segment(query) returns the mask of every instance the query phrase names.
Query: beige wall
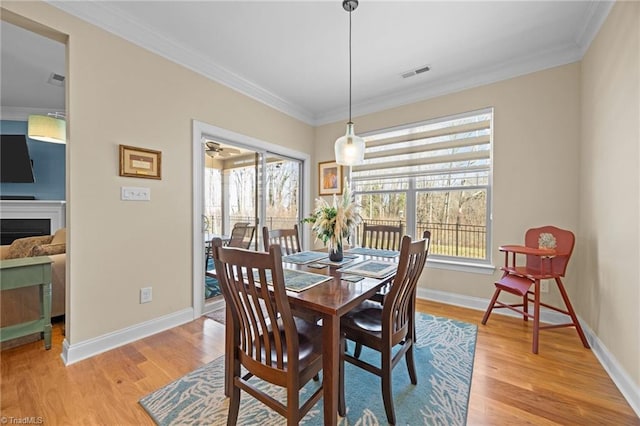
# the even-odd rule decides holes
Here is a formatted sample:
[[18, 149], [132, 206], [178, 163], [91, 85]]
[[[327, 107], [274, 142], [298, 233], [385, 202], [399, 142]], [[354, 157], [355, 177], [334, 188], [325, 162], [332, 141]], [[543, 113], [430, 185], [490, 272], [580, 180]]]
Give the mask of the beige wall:
[[[194, 119], [269, 142], [308, 153], [312, 150], [313, 128], [106, 32], [40, 2], [3, 2], [1, 6], [68, 35], [67, 111], [69, 120], [68, 164], [69, 282], [69, 318], [65, 337], [73, 344], [161, 317], [192, 306], [192, 188], [191, 127]], [[118, 177], [118, 144], [150, 148], [162, 151], [162, 181]], [[143, 186], [151, 188], [151, 202], [124, 202], [119, 199], [121, 186]], [[153, 286], [153, 303], [139, 305], [139, 288]]]
[[[578, 172], [580, 76], [580, 64], [571, 64], [552, 69], [370, 115], [355, 118], [356, 131], [360, 133], [488, 107], [494, 107], [494, 175], [493, 198], [493, 264], [499, 266], [503, 259], [497, 245], [522, 242], [526, 228], [547, 224], [576, 230], [578, 222]], [[493, 290], [492, 280], [500, 275], [497, 271], [493, 276], [429, 268], [423, 275], [420, 286], [429, 289], [455, 293], [473, 297], [490, 298]], [[333, 158], [332, 144], [344, 131], [344, 122], [316, 128], [316, 156], [319, 162]], [[566, 284], [570, 293], [575, 294], [576, 264], [570, 264]], [[548, 300], [555, 300], [558, 296], [552, 292], [544, 297]]]
[[582, 134], [580, 182], [579, 261], [579, 274], [580, 290], [574, 297], [576, 309], [635, 382], [640, 387], [640, 265], [640, 149], [640, 2], [617, 2], [582, 61]]

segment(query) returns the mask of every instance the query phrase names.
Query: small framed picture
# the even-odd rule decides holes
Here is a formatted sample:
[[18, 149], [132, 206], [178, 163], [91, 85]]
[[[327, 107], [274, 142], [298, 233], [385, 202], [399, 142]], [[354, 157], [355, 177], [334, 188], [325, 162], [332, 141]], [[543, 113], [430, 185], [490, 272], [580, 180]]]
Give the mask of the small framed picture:
[[318, 180], [319, 182], [319, 195], [341, 195], [343, 191], [343, 168], [334, 161], [328, 162], [320, 162], [318, 166], [319, 170]]
[[120, 162], [119, 163], [119, 176], [146, 178], [153, 179], [161, 179], [161, 151], [157, 151], [153, 150], [123, 145], [119, 145]]

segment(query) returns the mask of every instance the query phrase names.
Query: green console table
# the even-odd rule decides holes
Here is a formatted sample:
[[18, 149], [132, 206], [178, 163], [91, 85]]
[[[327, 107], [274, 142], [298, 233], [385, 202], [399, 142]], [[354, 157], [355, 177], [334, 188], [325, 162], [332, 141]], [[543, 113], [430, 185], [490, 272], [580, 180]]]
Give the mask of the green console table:
[[45, 349], [51, 349], [51, 259], [46, 256], [4, 260], [0, 260], [0, 287], [2, 291], [24, 287], [39, 286], [41, 291], [40, 304], [41, 315], [40, 319], [0, 328], [0, 342], [35, 333], [42, 332], [44, 336]]

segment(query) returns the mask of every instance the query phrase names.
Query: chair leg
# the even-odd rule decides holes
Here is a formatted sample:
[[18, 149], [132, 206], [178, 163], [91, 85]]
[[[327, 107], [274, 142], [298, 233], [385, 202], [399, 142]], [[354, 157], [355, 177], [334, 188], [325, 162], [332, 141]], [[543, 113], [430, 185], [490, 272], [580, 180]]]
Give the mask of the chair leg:
[[344, 417], [346, 413], [346, 407], [344, 383], [344, 369], [345, 367], [344, 354], [346, 350], [346, 339], [343, 337], [341, 337], [340, 342], [340, 350], [339, 371], [338, 404], [338, 414], [342, 417]]
[[[540, 310], [540, 280], [536, 280], [534, 284], [534, 311], [533, 320], [534, 324], [533, 329], [533, 336], [532, 351], [534, 354], [538, 354], [538, 342], [539, 332]], [[528, 300], [528, 298], [525, 294], [525, 300]]]
[[484, 325], [487, 321], [494, 307], [498, 297], [501, 291], [498, 287], [496, 289], [487, 309], [485, 313], [481, 322]]
[[391, 425], [395, 425], [395, 413], [393, 404], [392, 389], [392, 373], [391, 354], [389, 353], [382, 356], [381, 380], [382, 384], [382, 389], [383, 401], [388, 421]]
[[571, 304], [567, 293], [560, 278], [556, 276], [555, 280], [564, 302], [578, 334], [582, 342], [584, 347], [589, 349], [590, 346], [583, 331], [581, 326], [578, 321], [577, 317], [573, 308]]
[[237, 422], [238, 412], [239, 414], [240, 396], [240, 388], [234, 386], [230, 396], [229, 410], [228, 415], [227, 422], [227, 426], [235, 426]]
[[287, 416], [286, 414], [287, 422], [287, 426], [298, 426], [299, 422], [300, 413], [299, 404], [299, 390], [296, 386], [296, 388], [287, 388]]
[[[415, 368], [414, 355], [414, 348], [413, 339], [411, 339], [410, 346], [405, 355], [405, 358], [411, 382], [413, 385], [417, 385], [417, 376]], [[409, 342], [405, 342], [405, 344], [409, 344]]]

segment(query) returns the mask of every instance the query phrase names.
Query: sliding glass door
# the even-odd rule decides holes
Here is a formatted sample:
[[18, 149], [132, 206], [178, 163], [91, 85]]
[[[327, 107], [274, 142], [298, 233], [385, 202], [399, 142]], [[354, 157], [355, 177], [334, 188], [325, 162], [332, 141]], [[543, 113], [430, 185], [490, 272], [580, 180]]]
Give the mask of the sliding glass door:
[[[264, 250], [264, 243], [262, 237], [262, 227], [266, 226], [270, 229], [292, 228], [300, 223], [302, 212], [301, 206], [303, 161], [264, 150], [260, 150], [237, 143], [207, 137], [203, 139], [204, 189], [203, 214], [205, 250], [208, 250], [211, 238], [218, 236], [225, 240], [229, 240], [235, 226], [248, 226], [252, 228], [252, 235], [247, 238], [249, 250]], [[205, 251], [205, 282], [204, 286], [205, 312], [208, 304], [216, 304], [220, 301], [221, 293], [216, 279], [206, 274], [206, 270], [213, 270], [212, 258]]]
[[265, 208], [263, 225], [271, 229], [290, 229], [301, 221], [301, 217], [302, 169], [302, 161], [281, 156], [266, 152], [264, 166], [264, 192], [263, 203]]

